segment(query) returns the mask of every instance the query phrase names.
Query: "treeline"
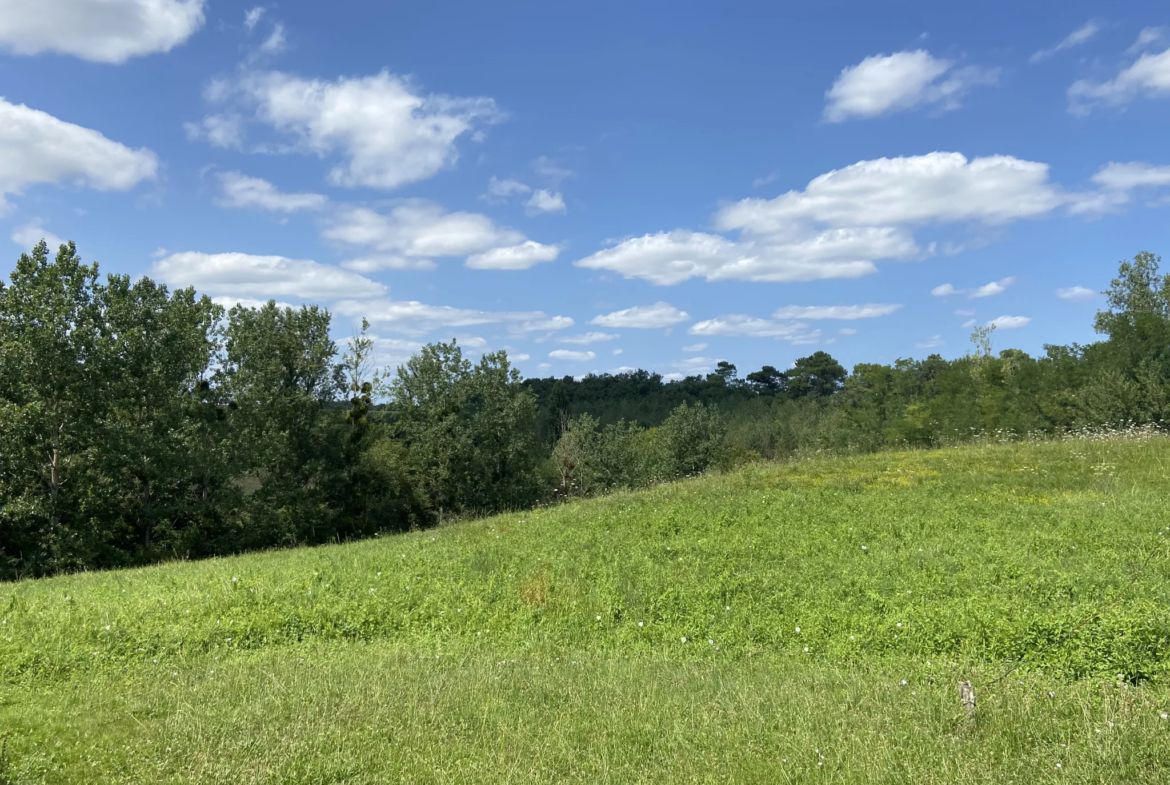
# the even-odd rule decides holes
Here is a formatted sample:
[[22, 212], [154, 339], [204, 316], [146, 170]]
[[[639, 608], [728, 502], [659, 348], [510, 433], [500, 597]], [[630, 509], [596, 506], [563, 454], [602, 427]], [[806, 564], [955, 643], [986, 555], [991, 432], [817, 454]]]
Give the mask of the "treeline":
[[44, 243], [21, 257], [7, 283], [0, 281], [0, 579], [357, 538], [616, 488], [636, 487], [746, 461], [814, 450], [863, 451], [898, 445], [936, 445], [994, 431], [1022, 434], [1117, 422], [1162, 423], [1170, 416], [1170, 276], [1159, 276], [1157, 258], [1145, 253], [1122, 265], [1095, 326], [1107, 339], [1088, 346], [1049, 346], [1039, 359], [1013, 349], [992, 354], [987, 332], [976, 332], [977, 349], [963, 358], [857, 365], [850, 374], [825, 352], [816, 352], [783, 371], [767, 366], [740, 379], [736, 367], [723, 362], [714, 374], [668, 383], [650, 373], [523, 381], [503, 352], [485, 354], [473, 364], [454, 342], [431, 344], [391, 374], [370, 367], [375, 348], [363, 329], [341, 351], [330, 337], [330, 314], [316, 307], [222, 308], [189, 288], [172, 292], [146, 278], [99, 277], [97, 266], [83, 263], [71, 243], [51, 257]]

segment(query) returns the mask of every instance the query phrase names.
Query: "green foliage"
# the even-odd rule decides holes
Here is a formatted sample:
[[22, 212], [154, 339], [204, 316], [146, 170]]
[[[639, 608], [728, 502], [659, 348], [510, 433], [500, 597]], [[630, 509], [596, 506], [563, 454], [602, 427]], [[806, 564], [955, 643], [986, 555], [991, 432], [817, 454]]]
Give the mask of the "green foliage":
[[504, 352], [485, 354], [476, 365], [464, 358], [456, 342], [425, 345], [421, 352], [399, 368], [390, 389], [390, 431], [405, 447], [406, 472], [428, 506], [438, 518], [518, 508], [532, 504], [541, 494], [536, 472], [539, 456], [535, 436], [536, 407], [534, 395], [520, 384], [519, 373], [511, 367]]

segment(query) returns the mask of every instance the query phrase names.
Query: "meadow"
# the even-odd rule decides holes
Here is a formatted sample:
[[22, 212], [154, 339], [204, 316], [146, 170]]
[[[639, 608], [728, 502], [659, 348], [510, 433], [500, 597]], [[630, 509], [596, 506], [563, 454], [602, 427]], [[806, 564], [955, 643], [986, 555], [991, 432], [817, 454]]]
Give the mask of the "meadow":
[[[1147, 432], [1103, 438], [993, 444], [759, 465], [653, 488], [347, 544], [0, 584], [0, 783], [482, 783], [517, 782], [1170, 783], [1170, 440]], [[980, 702], [973, 722], [962, 711], [956, 685], [970, 679]]]

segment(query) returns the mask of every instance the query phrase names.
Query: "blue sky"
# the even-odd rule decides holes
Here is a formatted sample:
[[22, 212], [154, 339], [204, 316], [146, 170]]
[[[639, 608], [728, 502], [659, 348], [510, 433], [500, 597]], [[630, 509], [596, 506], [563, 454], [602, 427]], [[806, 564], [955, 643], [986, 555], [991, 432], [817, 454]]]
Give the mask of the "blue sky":
[[725, 358], [746, 372], [825, 349], [846, 364], [967, 352], [972, 324], [998, 323], [994, 345], [1040, 353], [1044, 344], [1092, 341], [1091, 318], [1120, 259], [1169, 247], [1170, 13], [1164, 3], [898, 3], [822, 2], [794, 8], [762, 3], [285, 2], [267, 5], [193, 0], [0, 0], [0, 223], [13, 258], [41, 237], [72, 239], [107, 272], [148, 274], [173, 286], [192, 285], [221, 301], [319, 302], [333, 310], [339, 340], [365, 315], [387, 364], [398, 363], [422, 342], [457, 336], [471, 352], [506, 348], [527, 377], [643, 368], [669, 375], [704, 372]]

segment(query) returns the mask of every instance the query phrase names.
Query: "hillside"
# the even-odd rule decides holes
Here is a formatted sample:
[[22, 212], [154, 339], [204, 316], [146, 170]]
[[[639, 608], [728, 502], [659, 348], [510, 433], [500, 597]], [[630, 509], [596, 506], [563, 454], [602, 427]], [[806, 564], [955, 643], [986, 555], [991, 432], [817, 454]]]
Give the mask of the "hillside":
[[[614, 782], [786, 782], [822, 771], [834, 782], [1100, 782], [1152, 782], [1170, 763], [1170, 518], [1170, 439], [1126, 437], [980, 446], [766, 465], [625, 494], [350, 544], [0, 585], [0, 733], [9, 733], [0, 782]], [[978, 721], [965, 726], [954, 685], [970, 678], [981, 698]]]

